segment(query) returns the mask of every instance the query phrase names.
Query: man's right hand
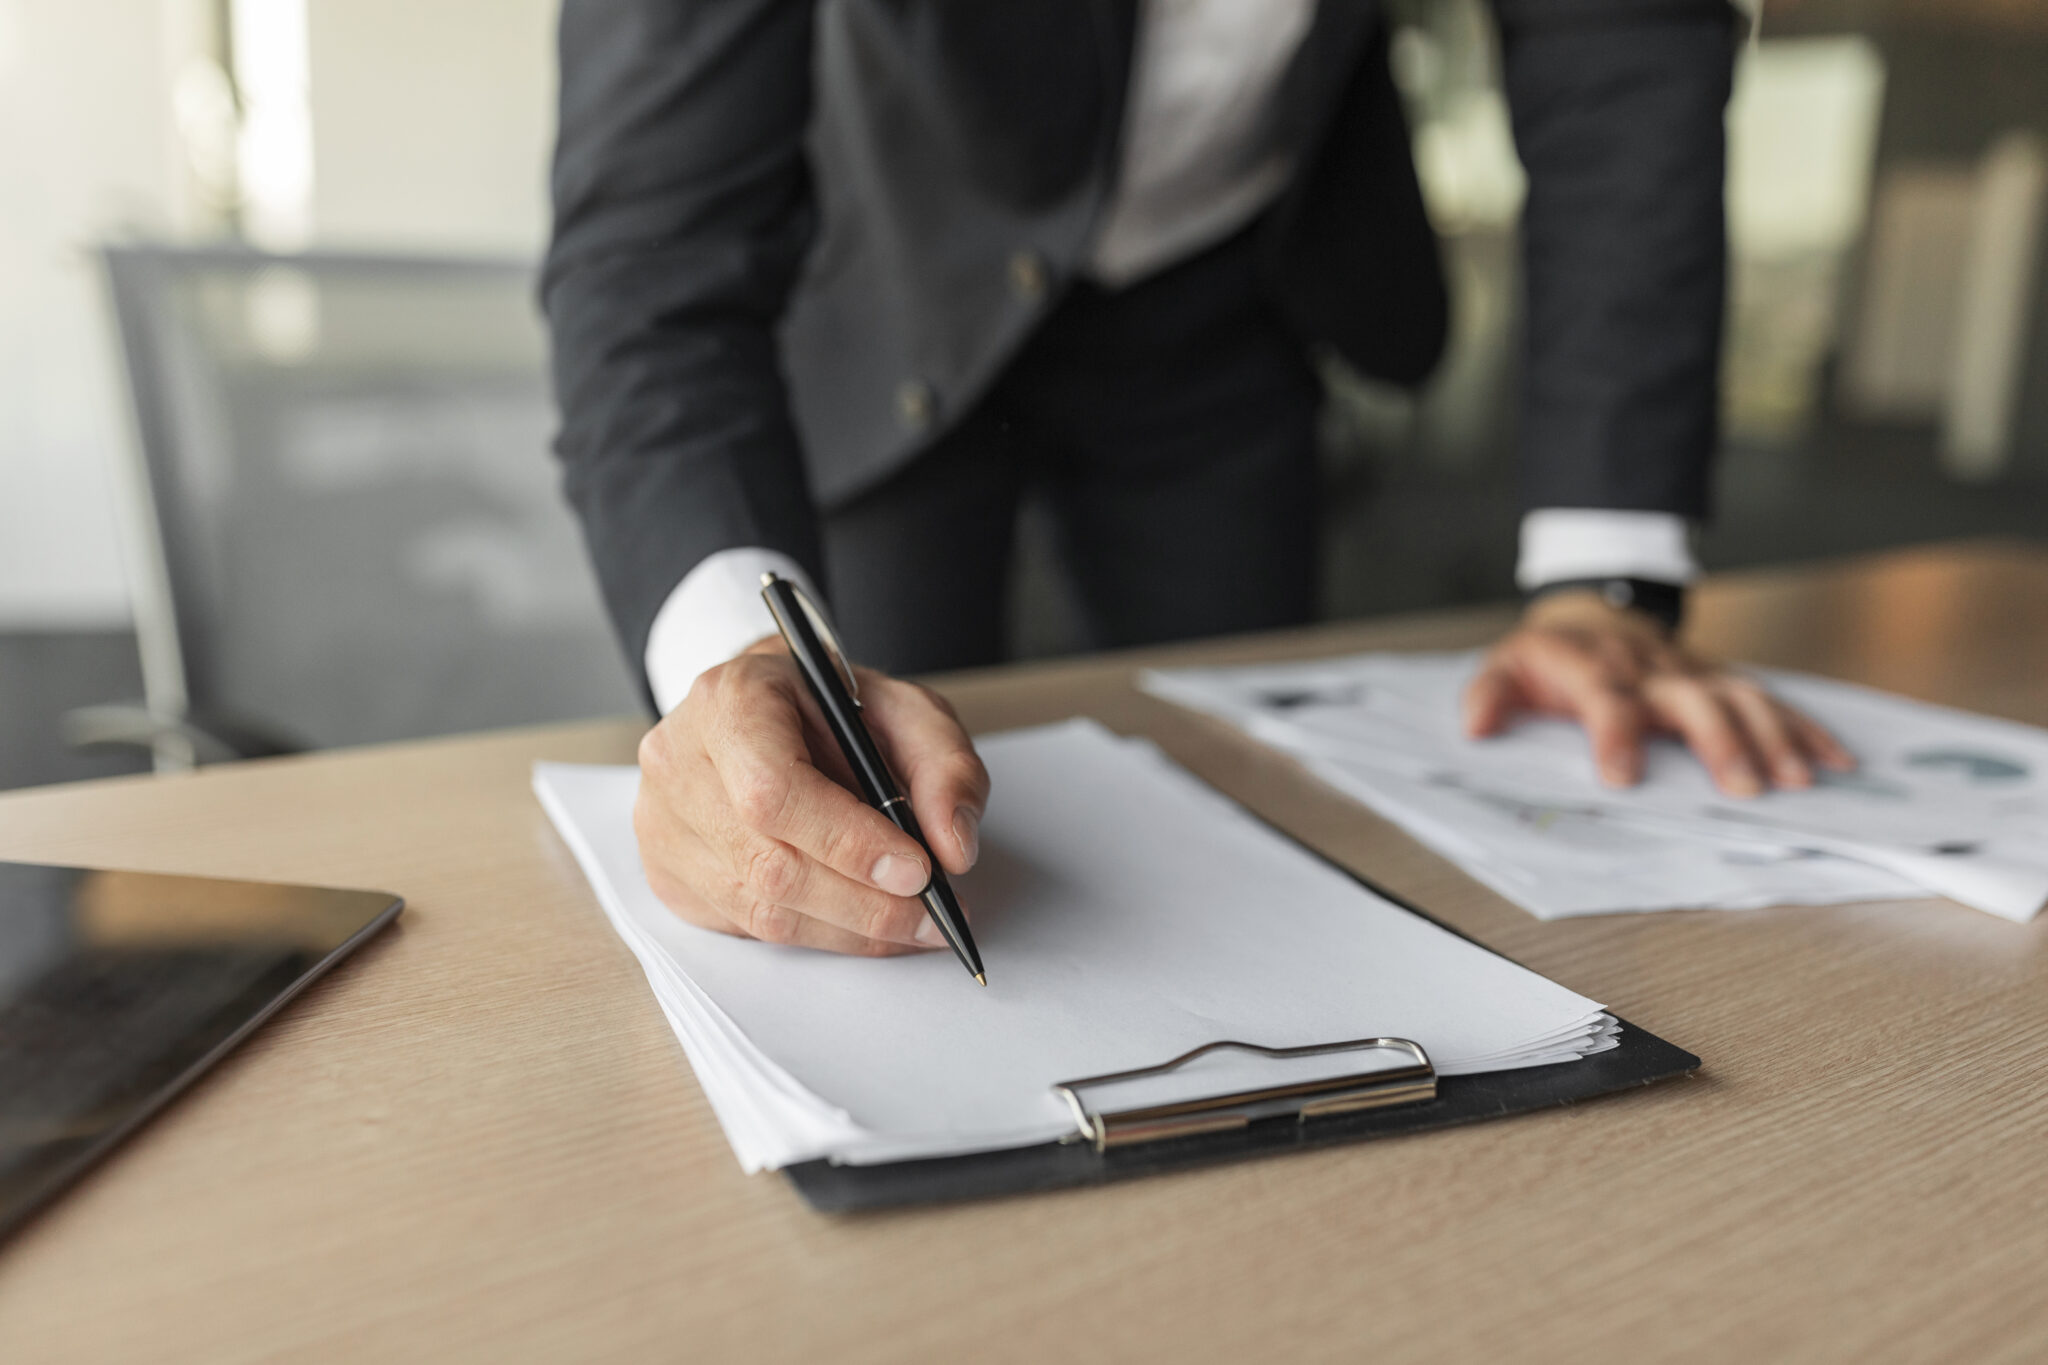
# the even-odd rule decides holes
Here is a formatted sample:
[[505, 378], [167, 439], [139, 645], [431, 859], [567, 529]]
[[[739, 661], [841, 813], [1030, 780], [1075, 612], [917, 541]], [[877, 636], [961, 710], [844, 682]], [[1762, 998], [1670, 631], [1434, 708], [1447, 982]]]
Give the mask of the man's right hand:
[[[699, 677], [686, 698], [645, 736], [638, 751], [642, 777], [634, 823], [648, 882], [665, 904], [688, 923], [731, 934], [852, 954], [885, 955], [945, 946], [917, 896], [930, 878], [926, 852], [855, 794], [851, 775], [782, 641], [772, 637]], [[946, 701], [923, 686], [858, 669], [864, 718], [946, 872], [959, 875], [974, 864], [990, 780], [968, 737]]]

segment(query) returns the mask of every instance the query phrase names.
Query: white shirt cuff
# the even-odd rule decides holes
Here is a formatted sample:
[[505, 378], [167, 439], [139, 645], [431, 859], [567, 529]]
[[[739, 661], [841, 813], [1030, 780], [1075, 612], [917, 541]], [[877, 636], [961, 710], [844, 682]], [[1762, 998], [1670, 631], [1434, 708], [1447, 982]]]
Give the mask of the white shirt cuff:
[[644, 656], [646, 674], [658, 708], [665, 715], [684, 699], [699, 674], [732, 658], [777, 628], [761, 596], [761, 575], [768, 571], [796, 582], [812, 599], [822, 600], [803, 569], [788, 555], [762, 548], [746, 547], [718, 551], [697, 564], [671, 592], [654, 618]]
[[1699, 567], [1690, 547], [1688, 522], [1676, 514], [1648, 511], [1554, 508], [1531, 511], [1522, 519], [1516, 582], [1526, 592], [1548, 584], [1581, 579], [1628, 577], [1683, 585], [1699, 576]]

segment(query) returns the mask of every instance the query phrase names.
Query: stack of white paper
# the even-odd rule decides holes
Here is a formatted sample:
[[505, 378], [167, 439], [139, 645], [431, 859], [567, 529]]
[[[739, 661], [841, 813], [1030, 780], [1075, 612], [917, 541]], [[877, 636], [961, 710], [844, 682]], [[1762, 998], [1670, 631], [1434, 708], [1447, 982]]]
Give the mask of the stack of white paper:
[[1618, 792], [1598, 782], [1582, 731], [1564, 720], [1525, 719], [1507, 735], [1474, 742], [1461, 734], [1458, 702], [1478, 658], [1476, 654], [1369, 655], [1291, 665], [1148, 673], [1142, 685], [1159, 696], [1217, 715], [1298, 758], [1323, 780], [1370, 806], [1542, 919], [1617, 911], [1842, 902], [1941, 895], [2017, 921], [2033, 917], [2048, 896], [2048, 732], [1781, 671], [1760, 674], [1777, 694], [1829, 727], [1860, 759], [1852, 774], [1821, 773], [1815, 787], [1743, 800], [1724, 798], [1676, 740], [1653, 740], [1641, 786]]
[[[637, 956], [743, 1165], [752, 1171], [820, 1157], [859, 1163], [1007, 1148], [1069, 1136], [1076, 1124], [1051, 1088], [1062, 1081], [1161, 1063], [1207, 1042], [1230, 1039], [1279, 1048], [1387, 1035], [1420, 1041], [1444, 1075], [1566, 1062], [1616, 1045], [1617, 1025], [1601, 1006], [1389, 903], [1288, 841], [1173, 765], [1152, 747], [1080, 721], [983, 739], [979, 747], [995, 781], [977, 869], [958, 883], [987, 967], [989, 987], [979, 988], [949, 953], [865, 960], [746, 941], [686, 926], [657, 901], [643, 877], [631, 821], [636, 769], [539, 764], [534, 786], [621, 937]], [[1271, 1061], [1217, 1053], [1179, 1081], [1191, 1095], [1223, 1093], [1271, 1079]], [[1325, 1076], [1362, 1068], [1354, 1054], [1316, 1061]]]

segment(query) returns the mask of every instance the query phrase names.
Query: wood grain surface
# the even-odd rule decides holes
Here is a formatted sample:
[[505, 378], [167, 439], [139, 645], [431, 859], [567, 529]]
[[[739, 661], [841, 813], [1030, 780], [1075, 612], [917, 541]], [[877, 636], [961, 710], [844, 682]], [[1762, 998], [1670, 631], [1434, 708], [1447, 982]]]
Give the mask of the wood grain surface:
[[[1544, 1114], [1092, 1190], [836, 1220], [810, 1214], [778, 1177], [741, 1175], [643, 980], [528, 791], [533, 759], [630, 762], [640, 724], [620, 721], [260, 762], [183, 777], [124, 779], [0, 796], [0, 857], [394, 889], [410, 902], [396, 928], [307, 994], [0, 1252], [0, 1361], [515, 1360], [2038, 1360], [2048, 1355], [2048, 922], [2021, 927], [1942, 902], [1535, 921], [1275, 755], [1131, 689], [1136, 662], [1276, 658], [1368, 647], [1439, 647], [1483, 641], [1506, 617], [1482, 610], [956, 677], [945, 688], [978, 730], [1087, 713], [1124, 732], [1150, 734], [1195, 772], [1305, 840], [1493, 945], [1704, 1057], [1699, 1077]], [[1716, 580], [1699, 595], [1697, 639], [1727, 654], [1854, 678], [1932, 699], [2048, 723], [2048, 552], [1990, 543]]]

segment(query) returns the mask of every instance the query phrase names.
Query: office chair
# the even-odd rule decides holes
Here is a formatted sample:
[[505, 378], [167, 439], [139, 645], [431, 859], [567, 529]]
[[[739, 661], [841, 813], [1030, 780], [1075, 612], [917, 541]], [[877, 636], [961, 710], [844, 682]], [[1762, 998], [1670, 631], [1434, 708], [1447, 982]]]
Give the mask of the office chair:
[[276, 257], [238, 247], [119, 245], [101, 251], [130, 384], [140, 453], [128, 477], [130, 571], [147, 701], [141, 706], [87, 708], [67, 718], [67, 735], [78, 743], [146, 743], [161, 767], [637, 710], [641, 699], [613, 638], [547, 446], [554, 424], [530, 268], [514, 263], [333, 254]]

